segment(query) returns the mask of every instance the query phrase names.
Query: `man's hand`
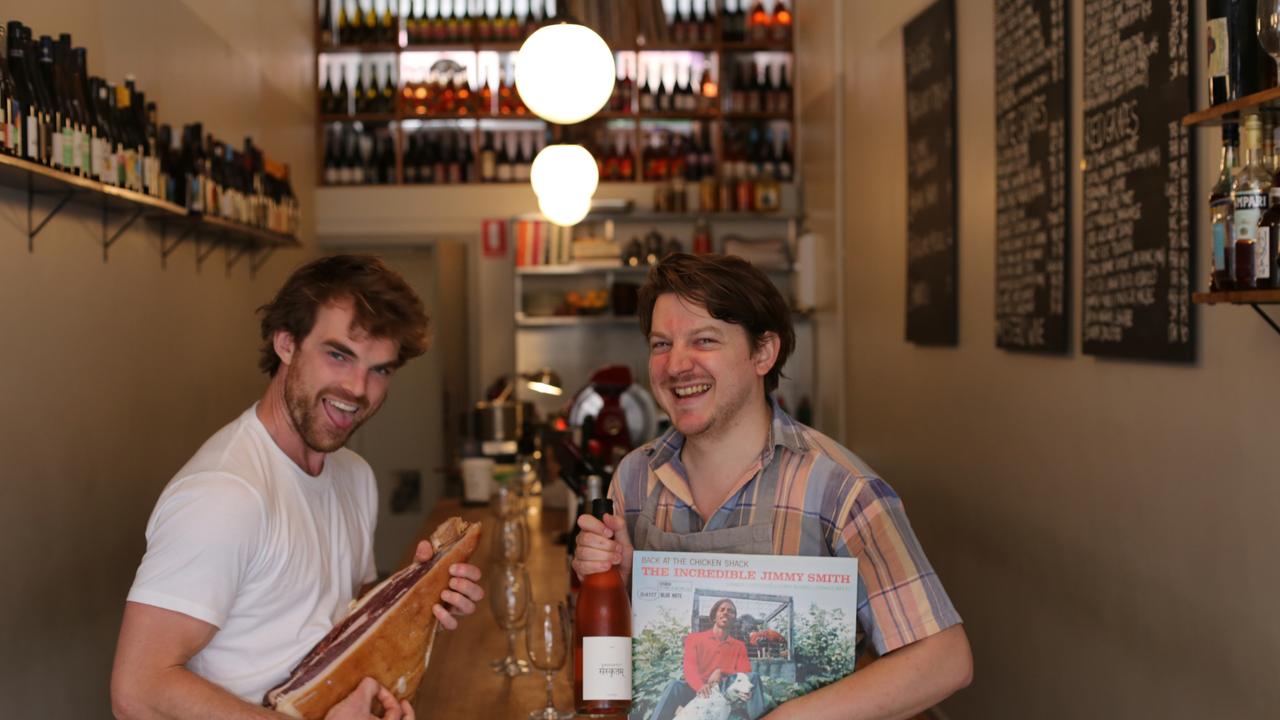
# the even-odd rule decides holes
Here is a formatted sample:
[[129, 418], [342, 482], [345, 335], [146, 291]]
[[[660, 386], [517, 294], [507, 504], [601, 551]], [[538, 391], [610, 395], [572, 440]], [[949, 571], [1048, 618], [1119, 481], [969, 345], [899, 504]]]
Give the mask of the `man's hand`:
[[[433, 612], [441, 624], [448, 630], [456, 629], [458, 622], [455, 616], [466, 616], [475, 612], [476, 604], [484, 598], [484, 591], [478, 582], [481, 578], [481, 571], [477, 566], [465, 563], [455, 563], [449, 567], [450, 576], [449, 588], [440, 595], [443, 603], [438, 603], [433, 606]], [[416, 548], [415, 561], [421, 563], [429, 561], [434, 554], [434, 549], [429, 540], [422, 540]]]
[[589, 515], [583, 515], [578, 518], [579, 533], [572, 565], [579, 578], [605, 571], [616, 565], [624, 578], [629, 578], [634, 549], [629, 537], [625, 521], [620, 517], [611, 514], [604, 516], [604, 523]]
[[710, 695], [712, 690], [717, 688], [723, 675], [720, 669], [716, 669], [711, 673], [703, 687], [699, 692], [699, 695], [706, 697]]
[[382, 687], [372, 677], [366, 677], [355, 690], [331, 709], [325, 716], [325, 720], [376, 720], [376, 716], [371, 713], [372, 701], [376, 698], [384, 710], [381, 720], [415, 720], [415, 715], [409, 701], [398, 701], [390, 691]]

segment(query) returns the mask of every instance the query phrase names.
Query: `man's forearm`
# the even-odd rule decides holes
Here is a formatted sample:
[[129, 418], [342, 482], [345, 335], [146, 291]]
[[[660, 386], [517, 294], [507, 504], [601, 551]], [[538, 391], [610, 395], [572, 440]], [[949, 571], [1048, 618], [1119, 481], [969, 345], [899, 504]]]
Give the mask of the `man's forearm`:
[[131, 688], [112, 688], [113, 709], [118, 720], [185, 720], [214, 717], [224, 720], [280, 720], [286, 716], [263, 707], [248, 703], [219, 686], [182, 667], [175, 667], [162, 670]]
[[967, 638], [961, 625], [955, 625], [939, 633], [907, 646], [881, 658], [853, 675], [782, 705], [766, 716], [767, 720], [899, 720], [911, 717], [935, 705], [958, 690], [968, 685], [972, 677], [972, 659]]

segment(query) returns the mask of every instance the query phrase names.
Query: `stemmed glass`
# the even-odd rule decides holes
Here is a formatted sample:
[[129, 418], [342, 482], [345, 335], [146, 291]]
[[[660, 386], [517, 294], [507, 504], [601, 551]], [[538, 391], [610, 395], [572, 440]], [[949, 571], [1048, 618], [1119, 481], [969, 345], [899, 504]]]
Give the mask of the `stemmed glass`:
[[530, 583], [529, 577], [523, 565], [519, 564], [500, 564], [495, 571], [489, 595], [491, 609], [500, 628], [507, 632], [508, 645], [506, 657], [489, 663], [496, 673], [513, 677], [530, 673], [529, 662], [516, 657], [515, 639], [517, 631], [525, 627], [529, 605]]
[[516, 564], [523, 563], [526, 558], [529, 540], [529, 534], [527, 524], [521, 515], [504, 517], [499, 520], [497, 529], [493, 534], [493, 556], [497, 561], [507, 564]]
[[1278, 71], [1280, 71], [1280, 0], [1258, 0], [1256, 14], [1257, 32], [1259, 43], [1277, 63]]
[[567, 662], [569, 626], [567, 610], [564, 602], [549, 603], [541, 602], [534, 604], [530, 610], [526, 635], [527, 650], [532, 665], [546, 674], [546, 707], [531, 712], [528, 720], [572, 720], [574, 712], [557, 710], [554, 703], [553, 686], [554, 674]]

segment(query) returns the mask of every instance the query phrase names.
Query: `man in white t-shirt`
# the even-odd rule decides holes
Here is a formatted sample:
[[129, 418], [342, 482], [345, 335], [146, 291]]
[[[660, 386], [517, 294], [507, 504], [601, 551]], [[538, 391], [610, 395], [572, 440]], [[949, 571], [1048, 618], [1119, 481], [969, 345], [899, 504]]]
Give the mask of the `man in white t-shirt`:
[[[125, 607], [111, 682], [112, 707], [117, 718], [280, 718], [278, 714], [261, 706], [262, 699], [346, 612], [350, 601], [375, 580], [372, 542], [377, 512], [377, 488], [369, 465], [344, 445], [352, 433], [381, 407], [394, 370], [425, 351], [428, 321], [419, 298], [401, 277], [374, 257], [345, 255], [322, 258], [296, 270], [271, 303], [260, 308], [263, 345], [260, 367], [272, 377], [262, 399], [208, 440], [164, 489], [146, 528], [147, 547]], [[413, 709], [369, 677], [327, 715], [330, 720], [368, 719], [375, 698], [386, 710], [382, 720], [414, 720]], [[469, 615], [483, 595], [478, 567], [455, 563], [449, 588], [432, 611], [446, 628], [456, 628], [454, 614]], [[416, 548], [418, 561], [430, 559], [432, 547], [426, 540]]]

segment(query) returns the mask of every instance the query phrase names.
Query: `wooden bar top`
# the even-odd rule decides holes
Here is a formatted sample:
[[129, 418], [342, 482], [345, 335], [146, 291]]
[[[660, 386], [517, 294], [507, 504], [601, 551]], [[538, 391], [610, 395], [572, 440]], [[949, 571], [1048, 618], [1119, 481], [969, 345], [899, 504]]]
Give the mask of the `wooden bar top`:
[[[486, 598], [472, 615], [461, 619], [455, 631], [439, 630], [427, 671], [413, 705], [419, 720], [460, 720], [521, 719], [545, 705], [545, 679], [540, 670], [513, 679], [494, 673], [488, 662], [504, 657], [507, 648], [506, 633], [497, 626]], [[564, 509], [543, 509], [536, 497], [526, 516], [530, 529], [531, 541], [526, 566], [530, 575], [534, 602], [564, 600], [569, 591], [565, 546], [556, 544], [555, 539], [567, 526]], [[481, 583], [488, 593], [492, 570], [490, 535], [496, 520], [490, 508], [465, 506], [455, 499], [442, 499], [424, 521], [418, 539], [425, 539], [445, 519], [457, 515], [465, 520], [483, 522], [482, 541], [471, 561], [485, 574]], [[556, 707], [561, 711], [572, 710], [573, 702], [569, 664], [557, 674], [555, 686]], [[527, 658], [523, 630], [517, 637], [517, 657]], [[405, 563], [411, 558], [416, 539], [406, 554]]]

